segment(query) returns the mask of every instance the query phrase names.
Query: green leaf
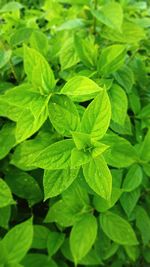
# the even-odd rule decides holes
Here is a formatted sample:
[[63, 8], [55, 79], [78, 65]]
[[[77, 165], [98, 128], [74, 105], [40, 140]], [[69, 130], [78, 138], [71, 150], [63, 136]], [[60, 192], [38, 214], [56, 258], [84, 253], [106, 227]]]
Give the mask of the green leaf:
[[11, 214], [11, 206], [5, 206], [7, 207], [0, 208], [0, 226], [5, 229], [8, 229], [8, 226]]
[[105, 134], [109, 126], [111, 115], [111, 109], [109, 99], [106, 91], [104, 90], [102, 91], [101, 91], [89, 105], [85, 111], [82, 118], [81, 123], [81, 131], [91, 135], [91, 138], [95, 140], [100, 140]]
[[145, 209], [141, 206], [137, 206], [136, 211], [136, 225], [137, 227], [140, 231], [142, 239], [143, 244], [146, 245], [149, 243], [150, 239], [150, 218], [148, 214]]
[[11, 35], [10, 40], [10, 44], [13, 46], [19, 45], [20, 44], [28, 40], [29, 40], [30, 36], [32, 33], [33, 29], [31, 28], [24, 27], [22, 28], [21, 28], [17, 30]]
[[125, 65], [123, 67], [113, 74], [117, 82], [125, 89], [127, 93], [130, 93], [132, 91], [132, 87], [134, 83], [134, 74], [131, 68]]
[[47, 267], [57, 267], [56, 263], [51, 259], [48, 258], [48, 256], [41, 253], [42, 254], [36, 253], [30, 253], [28, 254], [27, 254], [25, 258], [24, 258], [22, 262], [24, 267], [42, 267], [40, 266]]
[[121, 31], [123, 19], [123, 12], [122, 8], [120, 4], [115, 2], [108, 2], [99, 10], [95, 11], [94, 9], [92, 12], [92, 13], [96, 18], [99, 21], [109, 27], [115, 30], [120, 31]]
[[123, 45], [116, 44], [114, 45], [109, 46], [105, 48], [104, 47], [99, 58], [98, 65], [98, 71], [100, 75], [108, 76], [110, 74], [116, 71], [123, 65], [125, 58], [125, 48], [127, 48]]
[[96, 65], [97, 57], [97, 45], [94, 44], [94, 38], [91, 37], [93, 36], [89, 36], [85, 39], [82, 38], [77, 35], [75, 35], [75, 48], [81, 61], [82, 61], [84, 65], [90, 68], [91, 68]]
[[40, 153], [39, 154], [34, 160], [33, 165], [37, 167], [49, 170], [64, 169], [70, 166], [70, 164], [71, 152], [74, 147], [74, 144], [72, 140], [70, 139], [66, 139], [68, 140], [63, 140], [55, 143], [49, 146]]
[[53, 143], [57, 141], [58, 136], [59, 135], [55, 134], [49, 130], [49, 131], [40, 130], [36, 137], [34, 139], [28, 140], [25, 141], [18, 145], [11, 159], [11, 164], [12, 164], [19, 168], [23, 170], [31, 170], [36, 168], [32, 165], [32, 163], [35, 158], [40, 152]]
[[128, 217], [130, 217], [130, 216], [132, 213], [140, 197], [140, 195], [141, 191], [139, 187], [137, 188], [131, 192], [127, 192], [123, 193], [120, 199], [120, 201], [121, 205]]
[[30, 218], [29, 220], [17, 225], [10, 230], [4, 237], [2, 242], [6, 248], [8, 254], [7, 257], [7, 262], [10, 263], [19, 263], [24, 257], [30, 248], [32, 243], [33, 234], [33, 230], [32, 221]]
[[72, 78], [64, 85], [64, 86], [61, 91], [61, 93], [65, 94], [72, 98], [75, 101], [83, 102], [84, 101], [89, 100], [95, 97], [98, 93], [102, 91], [102, 88], [98, 86], [95, 82], [86, 77], [82, 76], [76, 76]]
[[110, 239], [119, 244], [124, 245], [138, 245], [138, 242], [135, 234], [130, 224], [124, 219], [118, 215], [114, 213], [110, 212], [106, 212], [108, 213], [102, 214], [100, 216], [100, 224], [104, 232]]
[[32, 48], [33, 48], [42, 54], [45, 55], [47, 54], [49, 47], [48, 39], [46, 35], [45, 35], [42, 31], [38, 30], [33, 31], [32, 29], [32, 33], [30, 37], [30, 44]]
[[64, 136], [70, 136], [72, 131], [78, 130], [78, 129], [80, 126], [80, 118], [77, 109], [75, 105], [70, 98], [64, 95], [56, 95], [51, 97], [48, 107], [49, 112], [49, 116], [50, 120], [54, 127], [58, 132]]
[[48, 254], [50, 257], [54, 255], [59, 249], [64, 241], [65, 237], [66, 236], [62, 233], [56, 232], [49, 232], [47, 243]]
[[8, 64], [9, 61], [11, 57], [12, 51], [11, 50], [3, 51], [5, 50], [0, 50], [0, 70], [2, 68], [7, 64]]
[[124, 91], [121, 87], [116, 84], [113, 84], [113, 85], [109, 91], [109, 95], [111, 104], [112, 116], [112, 120], [117, 123], [121, 125], [124, 125], [127, 113], [128, 102], [127, 97]]
[[142, 170], [140, 166], [136, 164], [135, 164], [131, 166], [127, 173], [123, 182], [123, 186], [122, 186], [124, 190], [124, 191], [129, 192], [130, 192], [135, 189], [141, 184], [143, 177], [143, 175]]
[[16, 195], [21, 198], [27, 199], [29, 203], [29, 205], [33, 205], [41, 201], [43, 197], [43, 195], [38, 183], [37, 182], [32, 176], [27, 173], [20, 170], [16, 168], [10, 168], [5, 177], [6, 181], [10, 188], [12, 192]]
[[87, 214], [88, 215], [84, 215], [79, 221], [75, 223], [71, 231], [70, 236], [70, 246], [73, 257], [76, 264], [89, 252], [93, 245], [95, 241], [97, 233], [97, 223], [96, 219], [93, 215]]
[[75, 50], [74, 45], [74, 41], [73, 37], [68, 37], [64, 42], [60, 50], [59, 55], [60, 60], [61, 70], [65, 70], [72, 67], [78, 63], [79, 62], [79, 58], [77, 52]]
[[147, 134], [145, 136], [144, 140], [141, 145], [140, 151], [140, 155], [141, 159], [147, 162], [150, 161], [150, 129], [148, 129]]
[[7, 3], [0, 9], [0, 13], [14, 12], [19, 10], [24, 7], [23, 6], [23, 5], [15, 1], [11, 1]]
[[87, 164], [83, 165], [83, 171], [85, 178], [85, 179], [88, 184], [97, 194], [105, 199], [109, 199], [111, 195], [112, 185], [112, 179], [111, 174], [103, 157], [102, 156], [98, 156], [100, 157], [94, 158]]
[[89, 147], [91, 147], [91, 136], [88, 134], [82, 132], [72, 131], [72, 135], [73, 141], [74, 141], [76, 146], [78, 150], [85, 149]]
[[48, 237], [50, 232], [48, 228], [42, 225], [34, 225], [33, 230], [33, 239], [32, 243], [31, 248], [36, 249], [46, 249], [47, 247]]
[[53, 92], [53, 90], [55, 86], [55, 80], [54, 75], [47, 61], [46, 60], [39, 52], [32, 48], [30, 48], [24, 45], [24, 66], [25, 72], [27, 75], [29, 81], [32, 82], [33, 85], [37, 91], [41, 92], [41, 94], [49, 94], [47, 93]]
[[43, 183], [44, 187], [44, 190], [45, 200], [51, 197], [54, 197], [60, 194], [70, 186], [77, 176], [78, 172], [78, 169], [72, 169], [68, 167], [69, 168], [57, 170], [45, 170], [44, 175]]
[[15, 124], [10, 122], [6, 123], [5, 124], [2, 128], [0, 132], [0, 148], [1, 146], [0, 155], [0, 159], [4, 158], [14, 146], [16, 142], [15, 135]]
[[14, 202], [11, 192], [11, 191], [7, 184], [4, 180], [0, 178], [0, 208], [2, 208], [12, 204], [15, 204], [15, 200]]

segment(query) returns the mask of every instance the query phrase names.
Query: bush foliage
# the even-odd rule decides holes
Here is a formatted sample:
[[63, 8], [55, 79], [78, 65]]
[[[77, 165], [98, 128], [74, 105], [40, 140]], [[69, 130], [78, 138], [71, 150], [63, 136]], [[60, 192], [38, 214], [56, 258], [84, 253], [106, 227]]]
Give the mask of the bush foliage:
[[148, 1], [124, 0], [56, 0], [34, 1], [21, 0], [19, 1], [1, 1], [0, 7], [0, 178], [0, 267], [7, 267], [66, 267], [75, 266], [146, 267], [150, 266], [150, 196], [150, 103], [150, 7]]

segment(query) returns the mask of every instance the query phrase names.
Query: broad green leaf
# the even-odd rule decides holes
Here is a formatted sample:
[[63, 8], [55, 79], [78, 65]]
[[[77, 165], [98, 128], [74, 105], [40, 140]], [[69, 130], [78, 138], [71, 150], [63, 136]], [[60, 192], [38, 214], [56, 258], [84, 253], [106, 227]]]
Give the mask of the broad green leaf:
[[32, 243], [31, 248], [38, 249], [46, 249], [47, 247], [48, 237], [50, 232], [48, 228], [42, 225], [37, 225], [37, 224], [33, 226], [33, 239]]
[[24, 45], [24, 66], [25, 72], [27, 75], [28, 79], [33, 85], [36, 89], [38, 91], [42, 94], [47, 94], [51, 92], [53, 92], [53, 90], [55, 86], [55, 80], [53, 72], [50, 67], [47, 61], [46, 60], [39, 52], [32, 48], [30, 48]]
[[60, 194], [69, 187], [74, 180], [77, 176], [78, 172], [78, 169], [72, 169], [68, 167], [69, 168], [57, 170], [45, 170], [44, 175], [43, 181], [44, 189], [45, 200], [51, 197], [52, 197], [56, 196]]
[[85, 149], [91, 147], [91, 136], [89, 134], [81, 132], [73, 131], [72, 130], [72, 135], [73, 141], [74, 141], [76, 146], [78, 150]]
[[102, 91], [101, 91], [89, 105], [85, 111], [81, 121], [81, 131], [91, 135], [91, 138], [95, 140], [100, 140], [105, 134], [109, 126], [111, 115], [111, 109], [109, 99], [106, 91], [104, 90]]
[[96, 84], [95, 82], [88, 78], [83, 76], [76, 76], [72, 78], [64, 85], [64, 86], [61, 91], [61, 93], [65, 94], [69, 96], [75, 101], [83, 102], [84, 101], [89, 100], [95, 97], [98, 93], [102, 91], [103, 89]]
[[33, 230], [32, 221], [30, 218], [29, 220], [17, 225], [10, 230], [4, 237], [2, 242], [6, 248], [8, 254], [7, 257], [7, 262], [10, 263], [19, 263], [24, 257], [30, 248], [32, 243], [33, 234]]
[[126, 47], [123, 45], [117, 44], [119, 45], [115, 44], [104, 48], [103, 49], [99, 58], [98, 65], [98, 71], [100, 75], [107, 76], [112, 73], [118, 70], [123, 65], [125, 58], [125, 53]]
[[0, 133], [0, 148], [1, 146], [0, 153], [0, 159], [4, 158], [14, 146], [16, 142], [15, 135], [15, 124], [13, 123], [7, 122], [9, 123], [5, 123], [5, 124], [1, 130]]
[[34, 139], [28, 140], [25, 141], [18, 145], [11, 159], [11, 164], [12, 164], [19, 168], [23, 170], [30, 170], [35, 169], [35, 167], [31, 165], [33, 161], [38, 154], [47, 147], [58, 140], [58, 135], [50, 131], [43, 131], [41, 130]]
[[14, 12], [19, 10], [24, 7], [23, 6], [23, 5], [15, 1], [10, 1], [4, 5], [0, 10], [0, 13]]
[[94, 44], [94, 38], [91, 37], [93, 36], [88, 36], [86, 39], [82, 38], [77, 35], [75, 37], [75, 48], [81, 61], [82, 61], [84, 65], [90, 68], [91, 68], [96, 65], [97, 57], [97, 45]]
[[91, 159], [91, 153], [87, 150], [88, 151], [81, 150], [77, 150], [79, 149], [75, 148], [72, 150], [71, 157], [71, 164], [72, 168], [75, 167], [79, 167], [84, 164], [88, 163]]
[[132, 213], [140, 197], [140, 195], [141, 191], [139, 187], [137, 188], [131, 192], [127, 192], [123, 193], [120, 199], [120, 201], [121, 205], [128, 217], [130, 217], [130, 216]]
[[27, 40], [29, 40], [30, 36], [32, 33], [33, 29], [31, 28], [24, 27], [22, 28], [21, 28], [17, 30], [11, 35], [10, 40], [10, 44], [13, 46], [19, 45], [20, 44]]
[[40, 153], [39, 154], [34, 160], [33, 165], [34, 166], [45, 169], [49, 170], [64, 169], [70, 166], [70, 162], [71, 152], [75, 145], [71, 139], [67, 139], [55, 143], [49, 146]]
[[29, 203], [29, 205], [33, 205], [41, 201], [43, 197], [43, 195], [38, 183], [32, 176], [27, 173], [20, 170], [16, 168], [10, 168], [5, 177], [6, 181], [12, 192], [16, 195], [21, 198], [27, 199]]
[[48, 39], [46, 35], [41, 31], [39, 30], [34, 30], [36, 31], [32, 31], [32, 33], [30, 37], [30, 43], [31, 47], [35, 49], [42, 54], [45, 55], [47, 54], [49, 47]]
[[15, 200], [14, 202], [11, 192], [11, 191], [7, 184], [4, 180], [0, 178], [0, 208], [2, 208], [12, 204], [15, 204]]
[[135, 234], [130, 224], [124, 219], [118, 215], [114, 213], [110, 212], [106, 212], [108, 213], [102, 214], [100, 216], [100, 224], [104, 232], [110, 239], [119, 244], [124, 245], [138, 245], [138, 242]]
[[50, 257], [56, 253], [59, 249], [64, 241], [65, 235], [62, 233], [51, 231], [52, 232], [49, 232], [47, 243], [48, 254]]
[[67, 37], [62, 46], [59, 53], [60, 64], [61, 66], [61, 70], [65, 70], [72, 67], [78, 63], [79, 62], [79, 58], [77, 52], [76, 53], [74, 45], [74, 41], [73, 37]]
[[49, 116], [50, 120], [54, 127], [58, 132], [64, 136], [70, 136], [72, 131], [78, 130], [78, 129], [80, 126], [80, 118], [77, 109], [75, 105], [70, 98], [64, 95], [56, 95], [51, 97], [48, 107], [49, 112]]
[[5, 206], [7, 207], [0, 208], [0, 227], [5, 228], [3, 229], [8, 229], [9, 222], [11, 214], [11, 206]]
[[149, 243], [150, 239], [150, 218], [148, 214], [145, 209], [141, 206], [137, 206], [136, 211], [136, 225], [137, 227], [140, 231], [142, 239], [143, 244], [146, 245]]
[[102, 143], [106, 144], [106, 145], [110, 146], [104, 153], [104, 157], [107, 163], [111, 166], [119, 168], [126, 167], [127, 167], [134, 163], [138, 160], [138, 156], [136, 151], [134, 147], [130, 144], [130, 142], [125, 139], [114, 134], [108, 134], [102, 139]]
[[2, 68], [7, 64], [8, 64], [9, 61], [11, 57], [12, 53], [12, 51], [11, 50], [3, 51], [5, 50], [0, 50], [0, 70]]
[[89, 214], [85, 215], [79, 220], [79, 221], [75, 223], [71, 231], [70, 236], [70, 246], [73, 257], [76, 264], [89, 252], [93, 245], [95, 241], [97, 233], [97, 223], [96, 219], [93, 215]]
[[42, 254], [38, 253], [30, 253], [28, 254], [27, 254], [25, 258], [24, 258], [22, 262], [24, 267], [42, 267], [40, 266], [47, 267], [57, 267], [56, 263], [46, 255], [41, 253]]
[[149, 128], [147, 133], [148, 134], [146, 134], [144, 139], [141, 145], [140, 151], [140, 155], [141, 159], [147, 162], [150, 161], [150, 130]]
[[84, 25], [84, 21], [82, 19], [76, 18], [75, 19], [69, 20], [65, 22], [57, 28], [57, 31], [70, 30], [71, 30], [85, 26]]
[[124, 191], [130, 192], [135, 189], [141, 184], [143, 177], [143, 175], [142, 170], [140, 166], [136, 164], [135, 164], [131, 166], [127, 173], [123, 182], [123, 186], [122, 186]]
[[121, 31], [123, 19], [123, 12], [122, 8], [120, 4], [115, 2], [108, 2], [99, 10], [93, 10], [92, 13], [96, 18], [99, 21], [109, 27], [115, 30], [120, 31]]
[[123, 66], [118, 71], [113, 74], [117, 82], [125, 89], [127, 93], [130, 93], [132, 91], [132, 87], [134, 83], [134, 74], [131, 68], [125, 65]]
[[112, 187], [112, 179], [111, 174], [103, 157], [101, 156], [99, 156], [99, 157], [91, 159], [91, 161], [83, 166], [83, 171], [85, 178], [86, 181], [91, 188], [100, 196], [105, 199], [110, 199]]
[[112, 116], [112, 120], [117, 123], [121, 125], [124, 125], [127, 113], [128, 102], [127, 97], [124, 91], [121, 87], [116, 84], [114, 84], [109, 91], [109, 95], [111, 104]]

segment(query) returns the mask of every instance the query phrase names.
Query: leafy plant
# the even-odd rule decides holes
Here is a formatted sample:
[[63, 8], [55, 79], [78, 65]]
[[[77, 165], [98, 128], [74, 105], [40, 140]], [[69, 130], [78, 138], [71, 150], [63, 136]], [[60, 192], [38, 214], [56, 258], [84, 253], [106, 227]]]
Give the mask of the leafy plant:
[[0, 267], [41, 267], [99, 266], [122, 267], [148, 267], [150, 263], [150, 215], [149, 201], [150, 185], [149, 179], [150, 173], [150, 96], [149, 91], [150, 81], [149, 77], [150, 71], [149, 55], [150, 49], [149, 41], [150, 31], [150, 7], [148, 1], [120, 0], [76, 0], [8, 1], [0, 1], [0, 164]]

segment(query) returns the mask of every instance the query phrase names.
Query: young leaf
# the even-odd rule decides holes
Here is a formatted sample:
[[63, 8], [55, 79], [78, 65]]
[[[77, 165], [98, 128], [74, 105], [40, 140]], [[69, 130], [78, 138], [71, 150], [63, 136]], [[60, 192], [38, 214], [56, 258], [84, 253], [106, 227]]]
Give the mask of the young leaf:
[[103, 49], [98, 62], [98, 71], [100, 75], [108, 76], [110, 74], [116, 71], [123, 65], [125, 58], [125, 46], [123, 45], [118, 45], [114, 44], [116, 45], [109, 46]]
[[85, 179], [88, 184], [97, 194], [105, 199], [109, 199], [111, 195], [112, 185], [112, 179], [111, 174], [103, 157], [101, 156], [96, 157], [98, 158], [94, 158], [90, 160], [90, 162], [84, 165], [83, 166], [83, 171], [85, 178]]
[[76, 76], [72, 78], [64, 85], [64, 86], [61, 91], [61, 93], [65, 94], [69, 96], [75, 101], [83, 102], [84, 101], [89, 100], [95, 97], [98, 93], [102, 91], [103, 89], [100, 87], [93, 81], [86, 77], [82, 76]]
[[51, 145], [45, 149], [35, 158], [33, 162], [33, 166], [49, 170], [64, 169], [70, 166], [70, 164], [71, 152], [75, 145], [71, 139], [66, 139], [68, 140], [63, 140], [55, 143]]
[[14, 202], [11, 192], [11, 191], [7, 184], [4, 180], [0, 178], [0, 208], [2, 208], [12, 204], [15, 204], [15, 200]]
[[91, 135], [91, 138], [95, 140], [100, 140], [105, 134], [109, 126], [111, 115], [111, 109], [109, 99], [106, 91], [104, 90], [102, 91], [101, 91], [89, 105], [85, 111], [82, 118], [81, 123], [81, 131]]
[[111, 104], [112, 116], [112, 120], [117, 123], [121, 125], [124, 125], [127, 113], [128, 102], [127, 97], [124, 91], [121, 87], [116, 84], [114, 84], [109, 91], [109, 95]]
[[12, 228], [4, 237], [2, 242], [6, 248], [8, 254], [7, 257], [7, 262], [10, 263], [18, 263], [23, 259], [25, 255], [31, 247], [33, 235], [33, 231], [32, 220], [30, 219]]
[[56, 95], [51, 97], [48, 107], [49, 112], [49, 116], [50, 120], [54, 127], [58, 132], [64, 136], [70, 136], [72, 131], [78, 130], [78, 129], [80, 126], [80, 118], [77, 109], [75, 105], [70, 98], [64, 95]]
[[71, 231], [70, 236], [70, 246], [73, 257], [76, 264], [89, 252], [93, 245], [95, 241], [97, 233], [97, 223], [96, 219], [93, 215], [89, 214], [85, 215], [79, 220], [79, 221], [75, 223]]
[[43, 181], [44, 189], [45, 200], [51, 197], [54, 197], [60, 194], [69, 187], [74, 180], [77, 176], [78, 172], [78, 169], [72, 169], [68, 167], [69, 168], [57, 170], [45, 170], [44, 175]]
[[106, 212], [108, 213], [102, 214], [100, 216], [100, 224], [104, 232], [110, 239], [119, 244], [124, 245], [138, 245], [138, 242], [135, 234], [130, 224], [124, 219], [118, 215], [114, 213], [110, 212]]
[[55, 86], [55, 80], [54, 75], [47, 61], [46, 60], [39, 52], [32, 48], [30, 48], [24, 45], [24, 68], [27, 75], [29, 81], [32, 82], [33, 86], [35, 87], [37, 91], [41, 92], [43, 94], [48, 94], [49, 92], [53, 92], [53, 90]]

